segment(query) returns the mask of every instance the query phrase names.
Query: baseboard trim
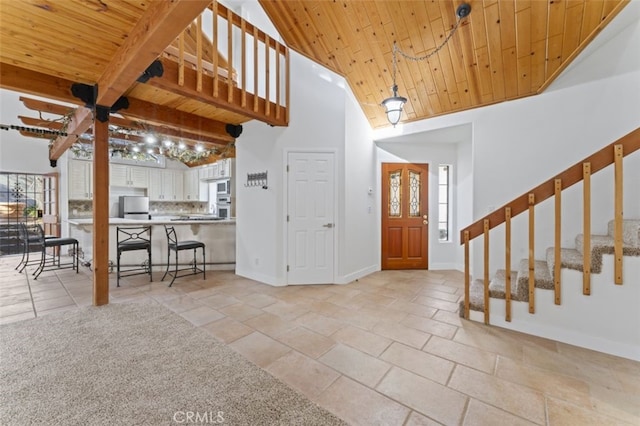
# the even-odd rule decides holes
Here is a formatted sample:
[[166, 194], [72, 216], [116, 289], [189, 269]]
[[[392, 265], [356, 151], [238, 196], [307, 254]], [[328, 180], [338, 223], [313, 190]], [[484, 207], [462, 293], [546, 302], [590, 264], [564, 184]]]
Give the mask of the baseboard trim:
[[354, 272], [336, 278], [335, 284], [347, 284], [370, 274], [380, 270], [379, 265], [371, 265], [367, 267]]

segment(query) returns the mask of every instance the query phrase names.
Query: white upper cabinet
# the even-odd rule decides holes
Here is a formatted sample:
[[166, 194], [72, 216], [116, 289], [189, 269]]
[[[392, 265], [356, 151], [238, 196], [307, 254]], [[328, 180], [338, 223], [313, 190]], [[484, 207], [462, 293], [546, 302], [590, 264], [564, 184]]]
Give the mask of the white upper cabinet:
[[93, 163], [89, 161], [73, 160], [69, 160], [68, 165], [69, 175], [69, 183], [68, 187], [69, 193], [68, 198], [74, 200], [90, 200], [93, 196]]
[[149, 170], [142, 167], [137, 167], [119, 164], [111, 164], [110, 175], [110, 185], [113, 186], [127, 187], [142, 188], [148, 188], [149, 184]]

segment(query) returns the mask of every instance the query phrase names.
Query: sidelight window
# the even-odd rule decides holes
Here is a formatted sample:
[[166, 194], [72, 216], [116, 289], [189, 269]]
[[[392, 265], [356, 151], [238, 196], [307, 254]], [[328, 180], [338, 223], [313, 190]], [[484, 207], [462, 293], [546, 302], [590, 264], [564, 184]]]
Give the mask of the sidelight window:
[[438, 219], [439, 241], [450, 241], [450, 193], [450, 177], [451, 165], [439, 165], [438, 184]]

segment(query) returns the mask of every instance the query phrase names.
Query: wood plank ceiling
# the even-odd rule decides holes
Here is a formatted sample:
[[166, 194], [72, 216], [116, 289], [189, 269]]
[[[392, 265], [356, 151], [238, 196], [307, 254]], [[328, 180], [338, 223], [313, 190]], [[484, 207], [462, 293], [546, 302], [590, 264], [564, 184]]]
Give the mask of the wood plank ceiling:
[[[146, 1], [124, 0], [106, 2], [81, 0], [0, 0], [0, 87], [82, 106], [83, 102], [71, 94], [71, 83], [80, 83], [92, 86], [109, 80], [109, 71], [122, 48], [131, 42], [140, 43], [143, 37], [156, 37], [157, 26], [151, 17], [144, 34], [135, 33], [151, 7], [158, 9], [169, 6]], [[129, 99], [129, 107], [118, 112], [127, 119], [146, 128], [166, 129], [165, 134], [184, 134], [192, 144], [199, 142], [209, 149], [224, 147], [223, 154], [235, 151], [228, 146], [236, 140], [226, 132], [226, 124], [239, 125], [255, 118], [223, 107], [216, 103], [188, 97], [155, 84], [151, 79], [150, 84], [135, 82], [128, 88], [116, 88]], [[185, 52], [194, 54], [195, 27], [193, 23], [187, 33]], [[210, 60], [213, 55], [210, 46], [204, 46], [203, 60]], [[154, 58], [163, 56], [164, 46], [152, 52]], [[98, 96], [110, 90], [107, 84], [98, 88]], [[176, 7], [187, 10], [191, 4], [183, 4]], [[45, 108], [58, 110], [58, 106], [49, 104]], [[227, 61], [220, 56], [218, 63], [224, 65]]]
[[[627, 0], [467, 0], [472, 9], [470, 15], [462, 21], [456, 34], [442, 50], [427, 61], [410, 61], [398, 56], [397, 82], [400, 96], [408, 98], [401, 121], [408, 122], [537, 94], [543, 91], [594, 37], [627, 4]], [[392, 79], [391, 72], [393, 43], [410, 56], [421, 57], [432, 51], [442, 42], [456, 22], [455, 12], [461, 0], [399, 1], [363, 1], [345, 0], [323, 1], [293, 0], [258, 0], [289, 47], [345, 77], [373, 128], [389, 126], [380, 102], [391, 95]]]

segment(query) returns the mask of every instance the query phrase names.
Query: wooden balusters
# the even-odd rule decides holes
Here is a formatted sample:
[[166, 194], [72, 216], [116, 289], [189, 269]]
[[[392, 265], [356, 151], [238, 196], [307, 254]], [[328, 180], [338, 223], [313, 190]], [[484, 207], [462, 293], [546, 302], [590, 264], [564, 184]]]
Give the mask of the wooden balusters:
[[[202, 92], [203, 63], [202, 52], [203, 48], [202, 37], [202, 15], [199, 15], [196, 21], [197, 22], [196, 43], [197, 66], [196, 67], [197, 71], [196, 92]], [[213, 71], [216, 72], [216, 70]]]
[[535, 194], [528, 194], [529, 228], [529, 248], [528, 271], [529, 284], [528, 288], [529, 296], [529, 313], [535, 313], [535, 252], [534, 248], [535, 246], [534, 242], [535, 238], [535, 219], [534, 215], [535, 201]]
[[618, 144], [614, 146], [614, 171], [615, 175], [614, 214], [614, 280], [615, 284], [623, 284], [623, 225], [623, 165], [622, 161], [624, 156], [623, 149], [623, 145]]
[[465, 296], [464, 303], [464, 318], [469, 320], [470, 296], [470, 279], [469, 240], [469, 231], [465, 231], [464, 234], [464, 281], [465, 285], [464, 292]]
[[243, 108], [246, 107], [246, 60], [246, 21], [243, 19], [241, 19], [241, 56], [242, 54], [241, 63], [241, 105]]
[[511, 208], [506, 206], [505, 211], [505, 267], [506, 271], [505, 284], [505, 310], [506, 308], [505, 319], [507, 322], [511, 322]]
[[253, 53], [254, 61], [254, 92], [255, 96], [254, 97], [254, 103], [253, 108], [254, 112], [258, 112], [258, 98], [257, 94], [259, 93], [258, 82], [259, 84], [258, 75], [258, 61], [254, 59], [258, 57], [258, 31], [257, 27], [254, 27], [253, 35], [254, 43]]
[[591, 257], [591, 178], [591, 163], [584, 163], [583, 166], [583, 295], [590, 295]]
[[185, 64], [184, 57], [184, 40], [185, 36], [183, 31], [179, 36], [178, 40], [179, 48], [179, 57], [178, 61], [179, 65], [178, 72], [178, 86], [184, 86], [184, 68]]
[[556, 305], [561, 305], [561, 261], [562, 263], [561, 254], [561, 203], [562, 183], [562, 179], [555, 179], [554, 183], [555, 199], [555, 228], [554, 251], [554, 300]]
[[490, 229], [489, 224], [489, 220], [484, 220], [484, 272], [483, 276], [484, 292], [484, 323], [488, 325], [489, 323], [490, 312], [489, 297], [489, 231]]
[[213, 0], [211, 8], [212, 8], [212, 25], [213, 31], [212, 38], [213, 74], [214, 72], [213, 87], [213, 91], [212, 96], [217, 98], [219, 94], [219, 87], [218, 56], [219, 54], [217, 45], [218, 43], [218, 4], [216, 0]]
[[231, 9], [227, 9], [227, 41], [228, 45], [227, 66], [227, 78], [228, 98], [227, 100], [230, 104], [233, 100], [233, 70], [232, 66], [233, 62], [233, 13]]
[[268, 117], [270, 114], [270, 90], [269, 92], [270, 84], [270, 39], [267, 34], [265, 37], [265, 113]]

